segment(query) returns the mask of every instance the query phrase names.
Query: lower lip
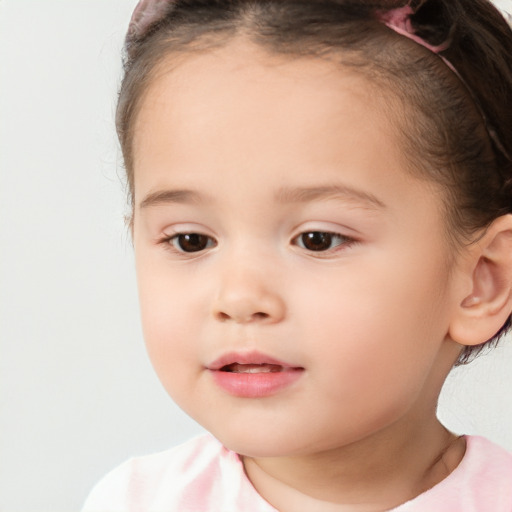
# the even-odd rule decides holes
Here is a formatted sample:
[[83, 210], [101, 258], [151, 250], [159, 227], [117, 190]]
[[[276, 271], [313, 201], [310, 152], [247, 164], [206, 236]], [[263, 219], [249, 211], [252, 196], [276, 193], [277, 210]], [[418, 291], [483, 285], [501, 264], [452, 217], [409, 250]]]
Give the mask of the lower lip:
[[248, 398], [260, 398], [273, 395], [281, 391], [295, 383], [302, 375], [304, 369], [296, 368], [291, 368], [278, 372], [244, 373], [227, 372], [218, 370], [209, 370], [212, 375], [215, 382], [221, 389], [234, 396]]

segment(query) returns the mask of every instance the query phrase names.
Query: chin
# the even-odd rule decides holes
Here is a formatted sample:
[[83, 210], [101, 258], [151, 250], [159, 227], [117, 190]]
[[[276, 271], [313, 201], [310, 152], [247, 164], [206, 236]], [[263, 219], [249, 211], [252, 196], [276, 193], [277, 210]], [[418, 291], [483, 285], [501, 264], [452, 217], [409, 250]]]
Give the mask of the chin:
[[290, 439], [290, 435], [280, 435], [280, 433], [275, 431], [272, 433], [268, 432], [254, 431], [254, 429], [249, 429], [245, 431], [236, 432], [223, 430], [222, 432], [217, 432], [213, 429], [209, 429], [212, 435], [218, 439], [225, 447], [234, 452], [244, 456], [255, 458], [288, 456], [296, 453], [300, 453], [302, 448], [294, 439]]

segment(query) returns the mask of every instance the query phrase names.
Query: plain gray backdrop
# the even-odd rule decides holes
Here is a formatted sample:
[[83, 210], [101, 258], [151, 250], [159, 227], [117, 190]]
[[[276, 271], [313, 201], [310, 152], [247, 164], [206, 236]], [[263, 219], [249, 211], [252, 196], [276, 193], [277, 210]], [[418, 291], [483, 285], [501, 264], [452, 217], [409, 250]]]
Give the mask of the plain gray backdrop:
[[[123, 218], [127, 212], [120, 157], [114, 130], [114, 110], [121, 69], [120, 48], [135, 0], [0, 0], [0, 349], [0, 432], [0, 512], [78, 512], [91, 486], [108, 471], [128, 457], [166, 449], [200, 432], [201, 428], [181, 412], [166, 395], [149, 365], [141, 336], [131, 243]], [[512, 451], [512, 341], [506, 340], [501, 347], [467, 367], [453, 372], [441, 397], [440, 414], [446, 425], [457, 433], [482, 434]], [[502, 0], [497, 3], [511, 8], [511, 0]]]

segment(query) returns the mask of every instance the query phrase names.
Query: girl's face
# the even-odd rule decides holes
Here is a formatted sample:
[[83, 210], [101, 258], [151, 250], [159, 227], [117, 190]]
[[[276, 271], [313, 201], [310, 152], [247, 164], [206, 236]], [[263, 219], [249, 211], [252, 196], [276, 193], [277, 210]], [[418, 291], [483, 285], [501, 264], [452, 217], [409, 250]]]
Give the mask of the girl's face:
[[135, 178], [134, 238], [143, 327], [149, 354], [162, 383], [179, 405], [228, 447], [245, 455], [264, 456], [314, 453], [341, 447], [401, 422], [417, 428], [435, 414], [435, 404], [442, 383], [460, 348], [446, 337], [455, 307], [455, 271], [446, 237], [441, 197], [433, 185], [412, 177], [399, 150], [396, 132], [380, 106], [384, 100], [364, 79], [330, 62], [312, 59], [280, 60], [239, 42], [220, 50], [186, 57], [179, 66], [155, 79], [145, 98], [136, 122], [134, 144]]

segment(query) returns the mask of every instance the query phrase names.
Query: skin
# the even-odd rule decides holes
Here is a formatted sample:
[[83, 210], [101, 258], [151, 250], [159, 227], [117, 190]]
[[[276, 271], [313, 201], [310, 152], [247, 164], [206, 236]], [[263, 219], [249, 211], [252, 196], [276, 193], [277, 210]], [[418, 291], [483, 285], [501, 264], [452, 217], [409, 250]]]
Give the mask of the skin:
[[[216, 51], [187, 57], [157, 74], [145, 96], [134, 130], [134, 198], [133, 233], [144, 336], [152, 363], [169, 395], [188, 413], [228, 447], [242, 455], [247, 474], [260, 494], [281, 511], [380, 511], [395, 507], [438, 483], [458, 465], [464, 453], [464, 440], [451, 435], [436, 419], [436, 404], [443, 383], [462, 347], [449, 338], [450, 326], [460, 307], [461, 289], [469, 286], [459, 269], [466, 260], [447, 243], [441, 191], [407, 171], [395, 128], [384, 113], [382, 93], [378, 97], [365, 79], [326, 60], [282, 60], [240, 40]], [[266, 398], [235, 398], [216, 385], [206, 367], [225, 352], [255, 350], [304, 369], [296, 383]], [[306, 232], [338, 233], [328, 251], [308, 251], [299, 235]], [[180, 252], [176, 233], [202, 233], [210, 244], [197, 253]], [[338, 187], [329, 195], [307, 194], [292, 199], [282, 189], [327, 187]], [[161, 193], [186, 189], [194, 194]]]

